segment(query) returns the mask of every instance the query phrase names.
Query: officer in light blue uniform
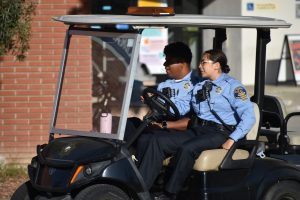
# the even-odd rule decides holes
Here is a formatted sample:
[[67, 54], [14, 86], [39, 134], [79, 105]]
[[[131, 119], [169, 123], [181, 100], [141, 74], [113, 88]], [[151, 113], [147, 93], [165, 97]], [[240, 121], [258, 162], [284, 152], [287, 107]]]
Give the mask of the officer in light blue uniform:
[[[168, 96], [178, 109], [182, 119], [183, 118], [188, 115], [191, 108], [190, 104], [192, 95], [193, 86], [200, 81], [200, 76], [195, 74], [195, 72], [191, 70], [190, 64], [192, 59], [192, 53], [189, 47], [185, 44], [181, 42], [175, 42], [169, 44], [165, 46], [164, 50], [165, 58], [164, 66], [169, 79], [159, 84], [157, 90]], [[141, 124], [141, 120], [138, 118], [130, 118], [127, 122], [125, 134], [125, 140], [128, 141], [133, 135], [136, 131], [137, 127]], [[167, 121], [160, 122], [154, 122], [152, 126], [147, 127], [147, 133], [152, 132], [153, 128], [157, 129], [159, 127], [163, 129], [170, 128], [179, 128], [186, 129], [186, 127], [180, 125], [180, 123], [169, 122]], [[148, 137], [152, 134], [146, 134], [149, 136], [140, 137], [139, 140], [138, 151], [142, 156], [143, 148], [148, 144]], [[139, 155], [136, 156], [139, 158]]]
[[[192, 103], [193, 109], [195, 113], [198, 117], [203, 120], [210, 121], [223, 125], [224, 124], [228, 125], [232, 129], [236, 129], [228, 136], [235, 141], [236, 141], [244, 137], [249, 131], [252, 127], [255, 120], [253, 112], [247, 112], [248, 110], [252, 110], [253, 105], [247, 95], [246, 89], [244, 87], [239, 81], [231, 77], [225, 73], [222, 73], [218, 79], [211, 82], [210, 91], [206, 101], [202, 102], [199, 102], [199, 92], [197, 96], [197, 91], [206, 91], [202, 87], [210, 82], [208, 81], [204, 81], [198, 84], [194, 88], [194, 94], [192, 98]], [[217, 115], [212, 114], [214, 111]], [[235, 127], [233, 126], [238, 125]]]
[[219, 50], [210, 50], [203, 53], [199, 68], [202, 77], [208, 79], [195, 85], [193, 91], [191, 102], [193, 110], [197, 117], [198, 121], [197, 125], [184, 132], [175, 131], [165, 132], [157, 132], [150, 140], [139, 168], [139, 169], [149, 190], [154, 181], [159, 174], [162, 166], [163, 160], [168, 156], [173, 155], [175, 163], [173, 171], [165, 187], [165, 192], [154, 199], [161, 200], [176, 199], [176, 195], [181, 189], [186, 179], [190, 173], [197, 158], [204, 150], [217, 148], [230, 149], [234, 143], [245, 136], [255, 123], [255, 116], [253, 106], [243, 85], [237, 80], [226, 74], [231, 70], [227, 64], [226, 54]]

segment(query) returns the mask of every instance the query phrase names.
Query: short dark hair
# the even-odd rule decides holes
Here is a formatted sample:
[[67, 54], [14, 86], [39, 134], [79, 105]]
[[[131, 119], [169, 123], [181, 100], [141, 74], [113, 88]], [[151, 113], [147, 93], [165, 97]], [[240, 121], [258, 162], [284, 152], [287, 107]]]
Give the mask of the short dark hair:
[[212, 60], [214, 62], [218, 62], [220, 63], [222, 72], [227, 73], [229, 73], [230, 69], [230, 68], [227, 63], [227, 58], [225, 54], [222, 50], [216, 49], [210, 49], [212, 50], [208, 50], [203, 53], [203, 55], [207, 54], [208, 55], [208, 59]]
[[173, 42], [175, 43], [171, 43], [165, 46], [164, 51], [165, 56], [168, 56], [176, 58], [177, 60], [181, 62], [185, 62], [189, 64], [190, 65], [192, 58], [192, 53], [190, 48], [185, 43], [181, 42]]

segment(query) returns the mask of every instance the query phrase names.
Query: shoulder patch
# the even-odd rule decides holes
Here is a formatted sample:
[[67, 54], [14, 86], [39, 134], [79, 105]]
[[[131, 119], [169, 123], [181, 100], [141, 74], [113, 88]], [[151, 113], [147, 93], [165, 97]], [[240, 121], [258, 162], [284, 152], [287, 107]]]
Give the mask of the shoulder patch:
[[240, 86], [238, 88], [237, 86], [234, 90], [234, 96], [235, 98], [243, 100], [243, 101], [247, 99], [247, 93], [245, 89], [246, 88], [244, 88]]

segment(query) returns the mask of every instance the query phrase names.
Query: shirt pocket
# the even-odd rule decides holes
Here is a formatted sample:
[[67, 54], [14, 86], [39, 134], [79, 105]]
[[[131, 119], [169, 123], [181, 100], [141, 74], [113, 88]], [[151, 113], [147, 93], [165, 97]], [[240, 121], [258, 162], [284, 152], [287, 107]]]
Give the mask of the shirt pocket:
[[210, 111], [210, 106], [209, 108], [208, 101], [206, 100], [201, 102], [200, 103], [199, 107], [200, 113], [202, 113], [203, 114]]
[[232, 112], [232, 109], [230, 104], [226, 98], [225, 99], [222, 95], [218, 95], [213, 99], [212, 104], [212, 109], [218, 113], [219, 112]]

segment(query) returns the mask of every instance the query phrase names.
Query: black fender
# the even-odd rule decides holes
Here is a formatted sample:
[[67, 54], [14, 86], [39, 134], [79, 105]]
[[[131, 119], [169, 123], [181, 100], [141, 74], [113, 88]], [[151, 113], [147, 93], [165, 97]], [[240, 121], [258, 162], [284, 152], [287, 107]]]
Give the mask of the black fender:
[[128, 152], [128, 151], [123, 149], [121, 152], [121, 156], [114, 161], [108, 166], [103, 170], [101, 178], [106, 181], [111, 182], [118, 183], [117, 186], [122, 187], [120, 188], [129, 190], [134, 193], [142, 199], [144, 199], [144, 197], [148, 198], [150, 194], [149, 193], [144, 182], [142, 177], [139, 172], [136, 166]]
[[122, 158], [116, 162], [111, 163], [107, 168], [103, 170], [102, 174], [102, 178], [115, 180], [116, 181], [123, 183], [132, 188], [137, 192], [138, 192], [144, 191], [144, 187], [143, 189], [141, 182], [138, 177], [137, 174], [134, 169], [131, 165], [130, 160], [126, 158]]
[[294, 167], [292, 166], [287, 166], [278, 168], [275, 169], [270, 171], [266, 174], [261, 182], [258, 187], [255, 199], [258, 200], [262, 200], [263, 197], [270, 187], [277, 183], [281, 181], [288, 180], [296, 181], [300, 183], [300, 171]]

